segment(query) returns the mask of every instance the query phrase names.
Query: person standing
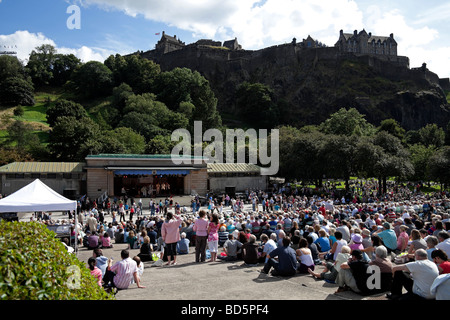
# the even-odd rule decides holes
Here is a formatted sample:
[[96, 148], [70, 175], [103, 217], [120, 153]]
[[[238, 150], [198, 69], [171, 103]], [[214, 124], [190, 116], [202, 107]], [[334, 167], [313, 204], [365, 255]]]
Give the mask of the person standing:
[[195, 245], [196, 249], [195, 254], [195, 262], [205, 262], [206, 256], [206, 249], [208, 234], [208, 225], [209, 223], [207, 219], [205, 219], [206, 213], [204, 210], [199, 210], [199, 218], [195, 220], [193, 230], [196, 234], [195, 241]]
[[172, 212], [168, 211], [166, 215], [166, 219], [162, 226], [161, 231], [161, 235], [163, 240], [165, 244], [165, 248], [167, 251], [167, 255], [168, 261], [166, 265], [176, 265], [177, 250], [176, 249], [178, 241], [181, 239], [179, 230], [182, 220], [179, 216], [174, 216]]
[[210, 221], [208, 225], [208, 247], [210, 251], [211, 255], [210, 263], [216, 261], [218, 250], [218, 232], [220, 224], [219, 223], [219, 218], [217, 214], [213, 213], [210, 217]]

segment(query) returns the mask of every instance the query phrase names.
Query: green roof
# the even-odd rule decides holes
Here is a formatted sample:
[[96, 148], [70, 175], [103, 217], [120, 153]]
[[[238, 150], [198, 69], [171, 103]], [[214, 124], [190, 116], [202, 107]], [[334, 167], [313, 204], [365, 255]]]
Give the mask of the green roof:
[[79, 172], [83, 172], [84, 162], [14, 162], [0, 167], [0, 173], [64, 173]]
[[88, 155], [86, 158], [118, 158], [131, 158], [152, 159], [169, 159], [173, 157], [185, 158], [196, 159], [207, 159], [201, 156], [185, 156], [181, 155], [161, 154], [152, 154], [154, 155], [148, 154], [99, 154], [97, 155]]

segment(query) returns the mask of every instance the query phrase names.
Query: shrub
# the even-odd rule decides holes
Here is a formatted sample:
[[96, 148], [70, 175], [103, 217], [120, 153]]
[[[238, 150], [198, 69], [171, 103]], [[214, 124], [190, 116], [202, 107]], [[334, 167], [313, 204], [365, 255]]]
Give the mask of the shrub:
[[10, 222], [0, 221], [0, 300], [98, 300], [113, 299], [112, 295], [106, 293], [97, 283], [84, 262], [79, 261], [75, 254], [68, 253], [64, 245], [55, 237], [55, 233], [47, 229], [45, 225], [35, 222]]

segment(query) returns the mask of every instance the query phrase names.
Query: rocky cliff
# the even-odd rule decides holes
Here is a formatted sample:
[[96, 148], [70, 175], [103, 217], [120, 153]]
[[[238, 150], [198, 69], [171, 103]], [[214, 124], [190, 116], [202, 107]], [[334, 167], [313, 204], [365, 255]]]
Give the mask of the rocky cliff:
[[306, 49], [292, 44], [286, 44], [255, 51], [189, 46], [181, 50], [159, 55], [154, 51], [144, 52], [142, 56], [157, 62], [163, 71], [170, 70], [176, 67], [186, 67], [199, 72], [209, 81], [219, 101], [218, 109], [223, 113], [236, 114], [236, 89], [242, 81], [259, 82], [267, 85], [274, 90], [276, 101], [280, 107], [282, 124], [289, 124], [299, 126], [309, 124], [317, 124], [323, 121], [332, 113], [343, 107], [356, 107], [373, 124], [378, 125], [383, 119], [394, 118], [407, 130], [418, 129], [429, 123], [436, 123], [444, 128], [450, 120], [450, 107], [447, 102], [439, 77], [424, 67], [410, 70], [408, 57], [389, 57], [359, 56], [351, 54], [341, 54], [335, 47]]

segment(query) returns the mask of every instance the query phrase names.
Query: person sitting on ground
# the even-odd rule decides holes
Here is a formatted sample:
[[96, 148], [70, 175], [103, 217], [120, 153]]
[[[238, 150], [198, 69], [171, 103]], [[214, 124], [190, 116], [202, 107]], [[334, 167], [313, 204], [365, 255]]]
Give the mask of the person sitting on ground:
[[101, 287], [102, 285], [102, 272], [96, 265], [97, 260], [93, 257], [90, 257], [88, 260], [88, 264], [90, 271], [91, 275], [95, 277], [99, 286]]
[[96, 260], [96, 266], [100, 269], [102, 273], [102, 277], [104, 277], [108, 263], [108, 258], [103, 255], [102, 249], [98, 248], [93, 250], [93, 256]]
[[409, 237], [406, 231], [407, 227], [405, 225], [401, 225], [398, 227], [399, 233], [397, 239], [397, 249], [400, 253], [403, 252], [407, 249], [409, 240]]
[[91, 232], [88, 238], [88, 250], [93, 250], [99, 247], [100, 245], [99, 238], [97, 235], [96, 231], [91, 231]]
[[298, 270], [301, 274], [308, 273], [308, 269], [314, 271], [314, 267], [315, 265], [311, 251], [308, 247], [308, 242], [306, 239], [302, 238], [299, 243], [299, 247], [296, 251], [297, 259], [299, 261], [299, 265]]
[[324, 252], [319, 255], [319, 257], [324, 259], [326, 260], [330, 260], [335, 261], [337, 257], [337, 256], [341, 251], [342, 247], [347, 245], [347, 241], [342, 238], [342, 233], [339, 231], [335, 231], [335, 234], [336, 240], [333, 245], [330, 251], [328, 252]]
[[362, 236], [358, 233], [353, 233], [351, 236], [351, 244], [348, 246], [352, 249], [350, 250], [363, 250], [364, 248], [364, 246], [362, 244]]
[[[268, 263], [267, 262], [268, 260], [267, 255], [275, 249], [277, 248], [276, 242], [268, 237], [267, 234], [262, 234], [261, 236], [261, 240], [263, 244], [263, 247], [262, 252], [260, 258], [260, 262]], [[276, 236], [273, 232], [273, 234], [276, 239]]]
[[329, 252], [327, 251], [331, 250], [331, 242], [327, 235], [326, 231], [324, 229], [320, 229], [318, 232], [319, 236], [317, 240], [313, 243], [317, 244], [315, 245], [319, 244], [320, 250], [320, 252]]
[[306, 240], [308, 243], [308, 248], [310, 249], [313, 260], [315, 265], [317, 265], [321, 264], [321, 260], [319, 256], [319, 251], [315, 243], [313, 243], [314, 239], [309, 234], [306, 238]]
[[102, 248], [113, 248], [113, 245], [112, 245], [110, 236], [108, 232], [105, 232], [103, 237], [102, 240]]
[[189, 252], [189, 247], [190, 241], [191, 240], [187, 239], [186, 234], [185, 232], [182, 232], [180, 236], [181, 237], [177, 244], [177, 245], [176, 249], [178, 254], [188, 254]]
[[431, 254], [433, 260], [436, 264], [438, 266], [439, 274], [445, 274], [450, 273], [450, 262], [448, 261], [448, 257], [446, 253], [442, 250], [438, 249], [434, 250]]
[[342, 246], [341, 251], [337, 256], [335, 262], [327, 261], [322, 262], [322, 265], [326, 267], [324, 269], [321, 273], [315, 272], [309, 269], [308, 272], [314, 277], [318, 279], [324, 280], [330, 283], [335, 283], [335, 281], [339, 272], [341, 264], [345, 263], [349, 260], [351, 256], [350, 254], [351, 250], [349, 246], [345, 245], [346, 246]]
[[143, 244], [141, 245], [139, 254], [137, 255], [140, 259], [143, 262], [152, 261], [152, 255], [153, 247], [150, 242], [150, 237], [145, 235]]
[[228, 236], [228, 240], [224, 243], [223, 247], [223, 251], [225, 254], [225, 256], [220, 255], [219, 254], [217, 258], [222, 260], [229, 261], [234, 261], [238, 260], [238, 249], [242, 247], [243, 245], [241, 242], [235, 239], [234, 238], [233, 234], [229, 234]]
[[252, 234], [249, 239], [249, 242], [246, 243], [242, 245], [242, 256], [245, 264], [250, 266], [254, 266], [258, 264], [258, 256], [259, 258], [258, 251], [258, 246], [256, 243], [256, 235]]
[[135, 249], [139, 246], [137, 237], [135, 235], [134, 231], [131, 230], [128, 235], [126, 242], [128, 243], [128, 250], [133, 249]]
[[388, 253], [394, 252], [397, 248], [397, 238], [393, 229], [391, 229], [391, 224], [387, 222], [384, 222], [382, 226], [384, 227], [376, 232], [378, 234], [382, 241], [384, 246], [388, 249]]
[[219, 246], [223, 246], [226, 241], [228, 240], [228, 235], [230, 233], [226, 230], [226, 226], [221, 226], [218, 233], [218, 244]]
[[[139, 256], [135, 256], [131, 259], [134, 260], [136, 262], [137, 268], [137, 276], [139, 279], [140, 280], [143, 274], [144, 270], [144, 265], [141, 261], [140, 257]], [[132, 284], [136, 283], [134, 279], [132, 279], [130, 284]]]
[[448, 256], [450, 256], [450, 236], [448, 232], [446, 231], [440, 231], [438, 234], [437, 239], [438, 237], [439, 242], [436, 246], [437, 249], [440, 249], [444, 251], [447, 255]]
[[120, 243], [124, 243], [124, 231], [122, 226], [119, 226], [118, 230], [116, 231], [114, 236], [115, 242], [116, 244]]
[[371, 290], [371, 293], [383, 292], [387, 291], [391, 289], [392, 281], [392, 264], [391, 260], [388, 256], [387, 249], [382, 245], [377, 247], [375, 250], [375, 258], [369, 262], [369, 266], [375, 266], [379, 268], [379, 270], [375, 270], [375, 273], [379, 273], [380, 277], [379, 288], [375, 288]]
[[[298, 268], [298, 264], [295, 251], [289, 246], [291, 241], [289, 237], [285, 237], [283, 240], [283, 245], [274, 250], [269, 254], [267, 255], [268, 261], [264, 266], [263, 270], [260, 271], [263, 273], [268, 274], [272, 267], [274, 270], [271, 275], [290, 276], [295, 275]], [[278, 260], [274, 259], [278, 256]]]
[[[296, 229], [297, 230], [294, 230], [293, 236], [291, 238], [291, 246], [294, 250], [298, 249], [299, 244], [301, 237], [300, 230]], [[291, 230], [292, 232], [292, 229]]]
[[367, 281], [369, 274], [367, 273], [368, 263], [363, 260], [363, 254], [361, 250], [356, 249], [351, 252], [351, 256], [350, 260], [346, 263], [342, 263], [340, 270], [336, 279], [336, 283], [339, 287], [336, 293], [351, 290], [356, 293], [367, 294], [369, 290], [367, 286]]
[[[430, 291], [433, 282], [440, 273], [436, 264], [428, 259], [427, 252], [423, 249], [419, 249], [415, 251], [415, 261], [400, 265], [394, 266], [392, 271], [394, 275], [391, 289], [391, 293], [387, 293], [386, 297], [390, 299], [397, 300], [399, 299], [404, 300], [414, 299], [413, 300], [433, 299], [434, 295]], [[408, 293], [402, 294], [403, 287]]]
[[146, 288], [140, 284], [140, 280], [138, 274], [137, 263], [129, 257], [129, 250], [121, 250], [121, 256], [122, 260], [117, 262], [113, 266], [112, 259], [108, 259], [108, 266], [104, 280], [105, 284], [110, 287], [115, 287], [118, 289], [127, 289], [133, 279], [137, 285], [138, 288]]
[[425, 240], [421, 237], [419, 230], [415, 229], [411, 230], [411, 240], [412, 240], [409, 246], [408, 253], [408, 257], [410, 260], [414, 259], [414, 255], [415, 251], [419, 249], [423, 249], [426, 250], [427, 248], [427, 244]]
[[436, 248], [436, 246], [439, 242], [438, 238], [434, 236], [428, 236], [426, 240], [427, 245], [427, 249], [426, 250], [428, 255], [428, 259], [431, 261], [433, 261], [431, 254], [434, 250], [438, 250]]

